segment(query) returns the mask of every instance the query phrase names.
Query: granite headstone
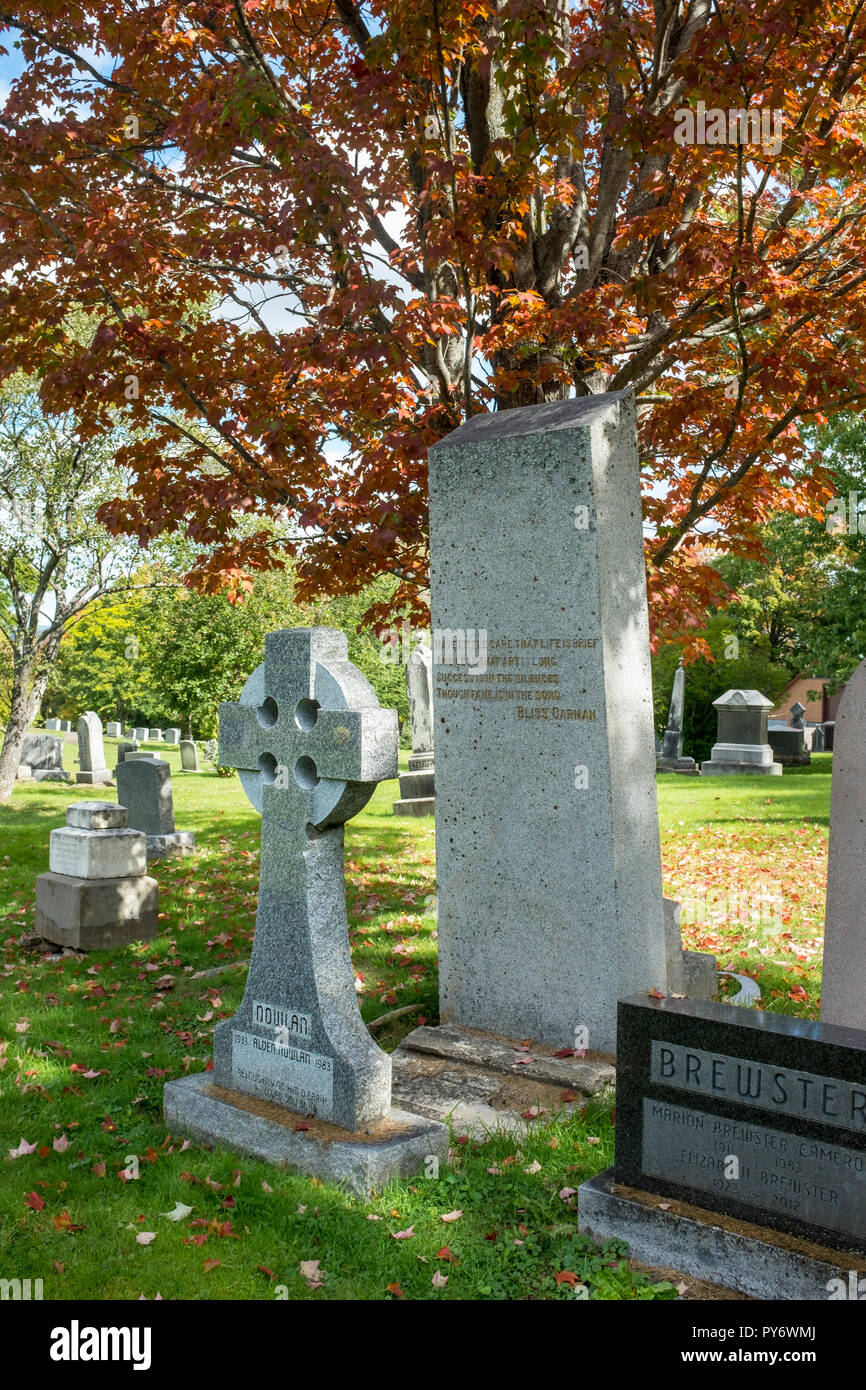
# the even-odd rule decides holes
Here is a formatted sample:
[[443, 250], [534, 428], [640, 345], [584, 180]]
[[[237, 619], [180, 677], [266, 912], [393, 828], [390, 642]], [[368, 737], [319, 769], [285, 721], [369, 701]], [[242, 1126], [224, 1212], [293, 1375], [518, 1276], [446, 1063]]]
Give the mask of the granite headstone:
[[627, 391], [476, 416], [431, 449], [429, 465], [440, 1003], [441, 1021], [563, 1047], [587, 1033], [590, 1049], [611, 1054], [616, 1047], [616, 999], [639, 988], [665, 987], [666, 973], [643, 534], [634, 400]]
[[193, 832], [178, 832], [175, 827], [170, 768], [168, 762], [155, 757], [127, 756], [116, 768], [118, 803], [127, 808], [130, 826], [146, 835], [148, 859], [176, 856], [195, 852], [195, 838]]
[[[269, 633], [265, 659], [245, 684], [239, 703], [221, 705], [219, 763], [239, 768], [243, 788], [262, 817], [261, 871], [255, 937], [245, 993], [237, 1015], [216, 1025], [213, 1072], [166, 1086], [166, 1122], [208, 1140], [344, 1178], [366, 1190], [376, 1172], [416, 1171], [424, 1155], [443, 1152], [444, 1127], [391, 1110], [390, 1058], [376, 1046], [360, 1018], [348, 944], [344, 878], [344, 823], [365, 805], [379, 781], [396, 774], [397, 712], [381, 708], [368, 681], [348, 660], [346, 635], [333, 629], [315, 628]], [[290, 1124], [289, 1115], [306, 1115], [349, 1132], [336, 1144], [307, 1124]], [[365, 1144], [352, 1137], [366, 1130]]]

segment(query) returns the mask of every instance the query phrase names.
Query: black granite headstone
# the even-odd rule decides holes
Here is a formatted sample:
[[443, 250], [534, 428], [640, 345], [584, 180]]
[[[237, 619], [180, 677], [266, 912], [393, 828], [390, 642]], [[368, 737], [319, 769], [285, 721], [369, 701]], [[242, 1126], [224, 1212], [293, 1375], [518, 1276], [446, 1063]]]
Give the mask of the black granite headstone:
[[726, 1005], [640, 995], [619, 1003], [615, 1181], [844, 1249], [866, 1252], [866, 1032]]

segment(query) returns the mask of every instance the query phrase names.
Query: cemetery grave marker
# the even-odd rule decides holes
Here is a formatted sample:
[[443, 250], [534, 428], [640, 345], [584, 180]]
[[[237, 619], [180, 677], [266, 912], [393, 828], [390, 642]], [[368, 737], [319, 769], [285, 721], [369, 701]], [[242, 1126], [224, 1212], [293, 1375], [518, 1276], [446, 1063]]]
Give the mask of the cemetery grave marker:
[[[634, 1258], [653, 1265], [665, 1265], [762, 1297], [827, 1298], [826, 1281], [850, 1265], [851, 1253], [837, 1260], [833, 1250], [866, 1254], [866, 1033], [798, 1018], [681, 999], [637, 995], [620, 1003], [615, 1166], [579, 1189], [580, 1229], [598, 1239], [627, 1238]], [[760, 1229], [745, 1229], [712, 1220], [706, 1213], [717, 1212]], [[794, 1246], [772, 1233], [790, 1233], [811, 1244]], [[645, 1199], [648, 1192], [669, 1198], [667, 1209]], [[672, 1208], [672, 1201], [687, 1203], [698, 1211]]]
[[[261, 874], [255, 937], [245, 993], [238, 1014], [216, 1026], [213, 1071], [166, 1085], [165, 1112], [168, 1125], [206, 1140], [346, 1181], [359, 1190], [381, 1185], [389, 1175], [419, 1171], [428, 1156], [447, 1151], [447, 1129], [391, 1108], [391, 1060], [373, 1041], [360, 1017], [348, 944], [344, 875], [344, 823], [364, 806], [380, 780], [396, 774], [396, 711], [382, 709], [365, 677], [348, 660], [346, 635], [324, 627], [269, 633], [265, 661], [249, 678], [238, 702], [220, 708], [220, 763], [238, 768], [245, 792], [262, 816]], [[310, 1126], [295, 1126], [301, 1115], [314, 1119]]]

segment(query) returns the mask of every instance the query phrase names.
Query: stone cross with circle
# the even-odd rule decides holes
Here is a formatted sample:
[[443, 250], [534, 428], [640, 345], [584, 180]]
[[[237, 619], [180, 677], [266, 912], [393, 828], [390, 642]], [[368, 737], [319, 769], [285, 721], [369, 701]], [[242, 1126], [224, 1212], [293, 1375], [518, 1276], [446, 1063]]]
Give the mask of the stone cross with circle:
[[381, 708], [369, 682], [349, 660], [346, 634], [326, 627], [277, 631], [266, 636], [265, 660], [247, 680], [238, 702], [220, 706], [219, 762], [238, 769], [247, 796], [262, 816], [260, 884], [255, 934], [246, 991], [237, 1015], [217, 1025], [214, 1048], [214, 1083], [299, 1114], [311, 1115], [356, 1132], [387, 1117], [390, 1110], [390, 1058], [374, 1044], [359, 1014], [348, 943], [345, 903], [343, 825], [366, 804], [379, 781], [397, 776], [397, 711]]

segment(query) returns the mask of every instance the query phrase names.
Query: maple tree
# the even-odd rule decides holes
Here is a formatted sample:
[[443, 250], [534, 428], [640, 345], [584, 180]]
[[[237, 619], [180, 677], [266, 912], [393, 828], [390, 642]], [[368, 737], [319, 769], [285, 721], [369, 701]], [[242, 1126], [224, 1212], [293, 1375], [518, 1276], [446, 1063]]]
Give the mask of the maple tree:
[[[25, 0], [0, 25], [25, 60], [0, 117], [1, 375], [19, 364], [40, 374], [46, 409], [74, 408], [92, 436], [120, 409], [143, 433], [119, 454], [136, 478], [134, 493], [101, 510], [108, 525], [148, 538], [183, 524], [202, 553], [194, 578], [206, 589], [296, 554], [301, 597], [358, 588], [387, 570], [401, 579], [396, 601], [424, 619], [427, 447], [470, 413], [625, 387], [638, 394], [652, 608], [664, 630], [694, 626], [720, 583], [701, 551], [699, 529], [712, 526], [715, 549], [754, 552], [758, 525], [775, 508], [814, 513], [828, 491], [819, 458], [802, 443], [797, 423], [863, 401], [866, 316], [862, 118], [866, 25], [861, 0], [687, 0], [370, 0], [205, 0], [201, 3]], [[704, 143], [681, 143], [683, 110], [702, 111], [771, 113], [783, 132], [776, 144], [752, 144], [745, 121], [725, 136], [708, 121]], [[100, 315], [84, 350], [61, 326], [72, 308]], [[236, 534], [237, 515], [263, 521]]]

